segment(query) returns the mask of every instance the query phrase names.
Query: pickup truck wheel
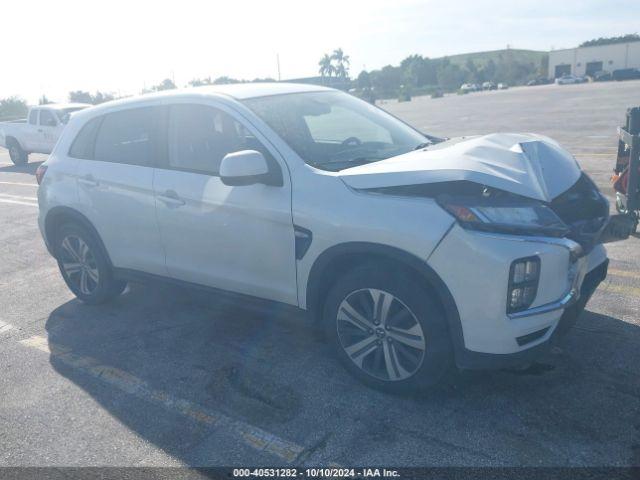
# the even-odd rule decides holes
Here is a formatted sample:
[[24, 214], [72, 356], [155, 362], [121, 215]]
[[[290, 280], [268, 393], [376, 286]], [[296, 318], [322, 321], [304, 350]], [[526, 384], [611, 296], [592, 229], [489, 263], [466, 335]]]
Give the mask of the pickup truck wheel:
[[60, 271], [67, 285], [77, 298], [88, 304], [99, 304], [109, 301], [123, 292], [127, 284], [114, 278], [113, 273], [106, 256], [98, 241], [93, 234], [83, 227], [76, 224], [68, 224], [61, 226], [56, 236], [55, 252]]
[[9, 152], [10, 158], [15, 165], [25, 165], [28, 161], [28, 155], [20, 146], [17, 142], [13, 141], [9, 145]]
[[411, 273], [400, 269], [384, 268], [372, 265], [359, 267], [340, 278], [328, 294], [323, 317], [327, 336], [333, 345], [339, 358], [350, 373], [370, 386], [393, 393], [402, 393], [426, 390], [440, 381], [453, 365], [452, 347], [445, 318], [438, 303]]

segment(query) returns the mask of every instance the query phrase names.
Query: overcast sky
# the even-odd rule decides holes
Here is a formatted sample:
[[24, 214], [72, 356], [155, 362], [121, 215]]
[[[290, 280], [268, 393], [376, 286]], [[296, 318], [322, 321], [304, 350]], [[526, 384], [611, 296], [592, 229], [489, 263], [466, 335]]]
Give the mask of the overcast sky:
[[277, 77], [276, 55], [279, 53], [282, 79], [316, 75], [318, 61], [322, 54], [341, 46], [351, 58], [351, 75], [356, 76], [363, 68], [370, 69], [397, 63], [409, 54], [416, 53], [429, 57], [510, 47], [543, 50], [572, 47], [591, 38], [637, 32], [639, 28], [640, 0], [489, 0], [361, 0], [284, 0], [170, 1], [105, 0], [97, 1], [10, 0], [2, 4], [0, 96], [18, 95], [34, 103], [42, 93], [57, 101], [65, 101], [69, 90], [110, 91], [120, 95], [136, 93], [171, 76], [180, 87], [196, 77], [229, 75], [236, 78]]

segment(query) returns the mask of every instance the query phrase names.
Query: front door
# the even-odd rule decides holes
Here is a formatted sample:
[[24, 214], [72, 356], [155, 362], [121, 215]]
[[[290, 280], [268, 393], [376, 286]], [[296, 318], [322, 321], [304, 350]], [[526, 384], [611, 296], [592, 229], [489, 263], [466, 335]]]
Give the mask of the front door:
[[40, 114], [40, 123], [38, 132], [40, 133], [38, 144], [38, 152], [46, 153], [50, 153], [53, 149], [60, 133], [62, 129], [62, 125], [54, 112], [48, 109], [41, 109]]
[[[291, 187], [285, 164], [276, 158], [275, 152], [268, 149], [258, 133], [227, 107], [184, 103], [170, 106], [168, 126], [169, 145], [165, 168], [156, 169], [154, 183], [158, 220], [166, 256], [167, 269], [171, 277], [195, 283], [297, 305], [295, 253], [291, 206]], [[261, 151], [276, 170], [281, 168], [284, 185], [279, 187], [260, 184], [244, 186], [228, 186], [223, 184], [218, 174], [221, 159], [228, 153], [249, 149]]]

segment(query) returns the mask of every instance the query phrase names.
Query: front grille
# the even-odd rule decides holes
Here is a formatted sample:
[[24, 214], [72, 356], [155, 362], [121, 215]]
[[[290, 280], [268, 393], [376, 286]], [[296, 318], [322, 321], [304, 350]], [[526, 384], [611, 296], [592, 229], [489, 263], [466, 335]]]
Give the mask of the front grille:
[[579, 243], [587, 253], [593, 247], [607, 221], [609, 213], [609, 206], [607, 201], [601, 194], [591, 179], [584, 172], [576, 183], [568, 190], [553, 200], [550, 205], [552, 209], [565, 223], [571, 229], [567, 237]]

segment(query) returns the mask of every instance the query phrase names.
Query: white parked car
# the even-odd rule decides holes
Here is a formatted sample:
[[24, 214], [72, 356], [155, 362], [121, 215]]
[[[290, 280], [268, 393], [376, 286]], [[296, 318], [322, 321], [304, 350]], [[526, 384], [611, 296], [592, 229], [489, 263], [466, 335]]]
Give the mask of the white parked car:
[[608, 260], [598, 236], [608, 219], [608, 203], [568, 152], [546, 137], [528, 134], [500, 134], [444, 140], [427, 136], [376, 107], [340, 91], [308, 85], [262, 83], [220, 86], [162, 93], [103, 104], [74, 115], [48, 160], [37, 170], [40, 230], [70, 289], [85, 303], [97, 304], [118, 297], [129, 280], [165, 278], [261, 298], [305, 310], [324, 328], [339, 358], [354, 375], [373, 386], [398, 391], [434, 385], [453, 364], [463, 368], [492, 368], [529, 362], [546, 350], [554, 337], [572, 323], [606, 273]]
[[476, 84], [468, 84], [466, 83], [461, 85], [460, 89], [461, 91], [466, 93], [471, 92], [475, 92], [481, 90], [480, 86]]
[[559, 85], [574, 84], [584, 83], [588, 81], [586, 77], [579, 76], [568, 74], [569, 75], [564, 75], [561, 77], [555, 79], [555, 83]]
[[0, 122], [0, 146], [7, 148], [13, 163], [17, 165], [28, 163], [28, 154], [33, 153], [43, 153], [47, 154], [51, 152], [71, 114], [90, 106], [86, 104], [74, 103], [72, 104], [49, 104], [30, 108], [27, 119], [4, 122]]

